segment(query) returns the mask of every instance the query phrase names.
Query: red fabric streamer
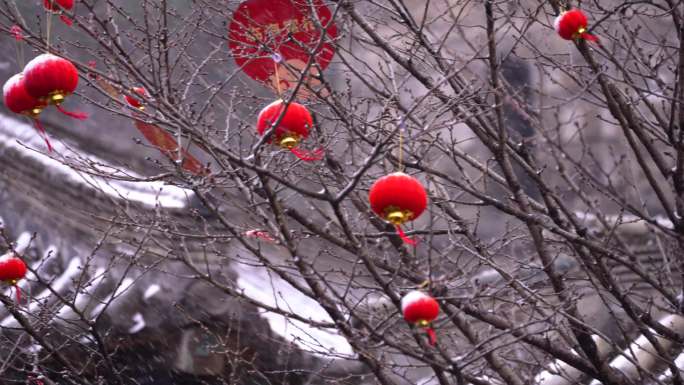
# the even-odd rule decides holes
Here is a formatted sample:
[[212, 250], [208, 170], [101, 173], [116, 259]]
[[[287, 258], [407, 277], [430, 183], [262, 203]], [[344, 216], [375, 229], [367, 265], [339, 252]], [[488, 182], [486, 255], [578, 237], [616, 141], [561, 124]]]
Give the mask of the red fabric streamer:
[[27, 378], [30, 384], [39, 385], [44, 385], [44, 382], [40, 379], [34, 376], [28, 376]]
[[413, 246], [417, 245], [419, 241], [416, 238], [415, 240], [408, 237], [403, 230], [398, 224], [396, 227], [395, 225], [398, 234], [403, 241], [408, 244]]
[[[159, 127], [145, 122], [139, 119], [134, 115], [133, 119], [137, 128], [150, 143], [154, 145], [166, 156], [175, 162], [179, 160], [178, 147], [178, 142], [171, 134]], [[181, 151], [183, 160], [181, 166], [183, 169], [199, 176], [208, 175], [210, 170], [204, 167], [199, 160], [189, 153], [186, 149], [182, 148]]]
[[84, 113], [80, 112], [73, 112], [65, 110], [59, 105], [56, 105], [57, 109], [64, 114], [70, 117], [75, 119], [84, 120], [88, 118], [88, 115]]
[[433, 346], [435, 346], [437, 341], [436, 334], [433, 328], [429, 327], [428, 326], [425, 330], [428, 336], [430, 345]]
[[311, 151], [303, 150], [295, 147], [289, 150], [298, 158], [304, 161], [310, 162], [311, 161], [315, 161], [323, 159], [323, 155], [324, 153], [323, 149], [318, 149]]
[[49, 152], [50, 152], [54, 151], [50, 143], [48, 134], [47, 133], [43, 126], [37, 118], [34, 118], [34, 125], [36, 128], [39, 134], [44, 140], [47, 146]]
[[271, 242], [275, 242], [275, 240], [273, 237], [272, 238], [268, 232], [259, 230], [248, 230], [242, 235], [249, 237], [253, 237], [265, 240]]
[[10, 32], [16, 41], [20, 41], [23, 40], [23, 36], [22, 31], [20, 26], [16, 25], [15, 25], [10, 28]]

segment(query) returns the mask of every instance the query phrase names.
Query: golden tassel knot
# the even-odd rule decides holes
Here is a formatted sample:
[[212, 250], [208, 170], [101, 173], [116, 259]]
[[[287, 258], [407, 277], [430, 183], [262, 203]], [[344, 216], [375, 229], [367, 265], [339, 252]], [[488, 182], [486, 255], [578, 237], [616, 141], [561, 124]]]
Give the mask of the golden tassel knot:
[[292, 134], [287, 134], [280, 139], [279, 144], [282, 147], [286, 149], [291, 149], [298, 145], [299, 141], [299, 140], [297, 136]]
[[416, 323], [419, 327], [424, 328], [425, 328], [429, 326], [430, 324], [430, 322], [426, 320], [420, 320]]
[[59, 91], [54, 91], [49, 94], [49, 102], [53, 104], [57, 105], [61, 104], [64, 100], [66, 96], [64, 92], [57, 90]]
[[573, 38], [575, 39], [579, 39], [583, 36], [581, 35], [587, 32], [587, 31], [586, 27], [580, 27], [576, 33], [574, 35], [573, 33]]
[[413, 213], [408, 210], [402, 210], [396, 207], [390, 206], [384, 211], [386, 212], [385, 219], [389, 222], [396, 226], [402, 225], [405, 222], [409, 220], [413, 217]]
[[26, 114], [32, 117], [36, 117], [42, 112], [42, 108], [38, 107], [35, 107], [27, 112]]

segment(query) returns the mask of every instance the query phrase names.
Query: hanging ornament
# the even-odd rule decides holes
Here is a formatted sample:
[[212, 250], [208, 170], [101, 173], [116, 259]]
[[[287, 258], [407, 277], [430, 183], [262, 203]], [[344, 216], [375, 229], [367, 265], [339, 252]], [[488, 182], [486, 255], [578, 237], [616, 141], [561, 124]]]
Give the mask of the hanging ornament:
[[72, 11], [74, 4], [74, 0], [43, 0], [44, 8], [47, 10], [60, 15], [60, 19], [67, 25], [70, 26], [74, 23], [70, 18], [63, 13], [63, 11]]
[[588, 33], [587, 32], [588, 21], [586, 16], [580, 9], [573, 9], [562, 13], [554, 20], [554, 27], [556, 31], [563, 39], [570, 40], [583, 39], [594, 42], [599, 41], [597, 37]]
[[126, 94], [124, 97], [127, 103], [134, 108], [141, 110], [144, 110], [144, 101], [147, 97], [147, 91], [142, 87], [134, 87], [130, 89], [134, 95]]
[[[323, 149], [318, 149], [312, 152], [298, 148], [299, 143], [308, 137], [309, 131], [313, 125], [313, 119], [307, 108], [300, 104], [295, 102], [291, 102], [285, 111], [284, 115], [275, 129], [272, 137], [279, 146], [290, 151], [301, 160], [308, 161], [320, 160], [323, 156]], [[263, 136], [281, 116], [285, 107], [282, 99], [278, 99], [261, 110], [257, 119], [257, 131], [259, 135]]]
[[10, 29], [10, 33], [17, 42], [23, 40], [23, 35], [21, 27], [18, 25], [13, 25]]
[[52, 104], [56, 106], [59, 111], [66, 115], [76, 119], [86, 119], [88, 115], [78, 112], [70, 112], [63, 109], [61, 105], [65, 98], [76, 90], [78, 83], [78, 72], [75, 66], [68, 60], [49, 53], [45, 53], [38, 56], [29, 62], [24, 68], [25, 86], [29, 94], [47, 104]]
[[[181, 148], [180, 155], [178, 149], [178, 141], [170, 133], [156, 125], [145, 122], [142, 113], [134, 112], [133, 119], [136, 127], [148, 141], [159, 149], [159, 151], [172, 161], [178, 164], [185, 170], [199, 176], [203, 176], [208, 175], [208, 168], [203, 167], [202, 163], [184, 148]], [[123, 97], [130, 106], [141, 111], [145, 110], [144, 101], [149, 96], [143, 87], [133, 87], [131, 90], [132, 95], [127, 94]], [[103, 80], [101, 85], [106, 89], [111, 89], [112, 97], [120, 95], [116, 89]]]
[[[241, 3], [233, 15], [229, 28], [228, 43], [237, 65], [250, 77], [274, 88], [283, 87], [283, 90], [294, 88], [301, 73], [312, 58], [318, 68], [311, 67], [304, 80], [311, 86], [320, 81], [314, 78], [318, 73], [328, 67], [335, 53], [335, 48], [330, 42], [337, 37], [337, 28], [333, 21], [331, 11], [319, 0], [313, 0], [312, 4], [316, 14], [312, 14], [308, 1], [294, 0], [248, 0]], [[273, 53], [281, 54], [283, 61], [274, 66], [271, 57]], [[318, 20], [323, 28], [318, 28], [314, 19]], [[319, 43], [324, 34], [325, 39], [319, 48]]]
[[417, 219], [427, 207], [427, 194], [423, 186], [417, 179], [402, 172], [396, 172], [378, 179], [372, 186], [369, 192], [369, 199], [371, 208], [377, 215], [386, 220], [395, 226], [399, 235], [406, 243], [414, 245], [418, 242], [407, 237], [401, 227], [403, 223]]
[[20, 289], [17, 283], [20, 279], [24, 278], [27, 272], [27, 268], [22, 259], [16, 256], [11, 256], [11, 257], [0, 259], [0, 280], [7, 284], [15, 286], [17, 304], [21, 301], [21, 294]]
[[47, 134], [44, 128], [38, 119], [39, 115], [46, 106], [46, 104], [28, 93], [25, 87], [25, 77], [21, 74], [16, 74], [6, 81], [3, 87], [3, 96], [6, 107], [12, 112], [28, 116], [32, 119], [39, 134], [44, 140], [50, 152], [53, 150]]
[[180, 155], [178, 149], [178, 141], [170, 133], [158, 126], [146, 122], [141, 119], [134, 117], [134, 122], [136, 127], [148, 141], [156, 147], [165, 156], [185, 170], [197, 176], [205, 176], [209, 174], [209, 168], [203, 166], [201, 162], [184, 148], [181, 148]]
[[430, 344], [434, 346], [436, 343], [436, 335], [430, 324], [437, 318], [439, 311], [439, 304], [433, 297], [418, 290], [414, 290], [406, 294], [401, 300], [401, 305], [403, 316], [406, 321], [419, 327], [424, 328], [429, 338]]

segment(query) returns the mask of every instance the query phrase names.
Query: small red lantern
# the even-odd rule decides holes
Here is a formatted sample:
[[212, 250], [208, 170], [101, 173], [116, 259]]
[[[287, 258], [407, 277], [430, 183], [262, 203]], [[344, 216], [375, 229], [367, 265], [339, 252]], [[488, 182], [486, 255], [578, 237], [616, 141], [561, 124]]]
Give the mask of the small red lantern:
[[70, 112], [65, 110], [60, 106], [67, 96], [71, 94], [76, 90], [78, 83], [78, 72], [75, 66], [68, 60], [49, 53], [45, 53], [36, 57], [27, 64], [24, 69], [25, 85], [27, 92], [32, 96], [48, 104], [53, 104], [57, 107], [59, 111], [73, 118], [80, 119], [86, 119], [87, 115], [76, 112]]
[[402, 312], [405, 320], [410, 323], [425, 329], [428, 335], [430, 343], [433, 347], [436, 343], [436, 336], [434, 331], [430, 325], [439, 316], [439, 304], [433, 297], [418, 290], [415, 290], [408, 293], [402, 298], [401, 303]]
[[45, 102], [39, 100], [28, 93], [25, 87], [25, 79], [23, 74], [16, 74], [6, 81], [3, 87], [3, 95], [5, 104], [10, 111], [31, 117], [39, 133], [45, 141], [49, 151], [53, 151], [46, 132], [42, 125], [38, 119], [39, 115], [46, 106]]
[[258, 134], [263, 136], [272, 126], [283, 115], [278, 126], [274, 129], [273, 137], [279, 146], [290, 151], [301, 160], [308, 161], [318, 160], [322, 159], [322, 150], [318, 149], [311, 153], [298, 148], [299, 143], [308, 137], [310, 128], [313, 126], [313, 120], [311, 114], [305, 106], [295, 102], [291, 102], [283, 114], [285, 108], [283, 100], [279, 99], [262, 109], [257, 118], [257, 130]]
[[554, 20], [554, 27], [557, 33], [564, 39], [568, 40], [583, 39], [595, 42], [598, 41], [597, 37], [588, 33], [587, 32], [588, 21], [586, 16], [580, 9], [573, 9], [562, 13]]
[[414, 220], [420, 216], [425, 210], [427, 206], [427, 194], [423, 186], [417, 179], [402, 172], [396, 172], [383, 177], [377, 180], [372, 186], [369, 192], [369, 199], [371, 208], [377, 215], [391, 223], [395, 226], [400, 237], [407, 243], [415, 245], [416, 241], [409, 239], [400, 227], [405, 222]]
[[131, 90], [134, 95], [130, 95], [128, 94], [124, 96], [127, 103], [133, 107], [140, 110], [144, 110], [143, 100], [148, 96], [145, 88], [141, 87], [133, 87]]
[[24, 278], [27, 272], [27, 268], [22, 259], [16, 256], [12, 256], [8, 258], [0, 259], [0, 280], [7, 284], [15, 286], [17, 302], [21, 302], [21, 296], [20, 289], [17, 284], [20, 279]]
[[70, 11], [74, 8], [74, 0], [43, 0], [44, 8], [55, 13], [60, 13], [60, 19], [66, 24], [70, 26], [74, 23], [72, 20], [62, 13], [63, 10]]

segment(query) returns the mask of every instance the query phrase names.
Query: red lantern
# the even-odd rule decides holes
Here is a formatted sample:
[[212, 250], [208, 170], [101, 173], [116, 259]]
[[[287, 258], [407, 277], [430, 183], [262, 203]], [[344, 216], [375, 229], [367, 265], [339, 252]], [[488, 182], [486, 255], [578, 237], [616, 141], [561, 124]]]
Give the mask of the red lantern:
[[15, 256], [14, 256], [0, 260], [0, 281], [14, 286], [16, 291], [17, 302], [20, 302], [21, 298], [20, 290], [17, 284], [18, 280], [24, 278], [27, 272], [27, 268], [23, 260]]
[[27, 92], [32, 96], [48, 104], [53, 104], [57, 107], [59, 111], [73, 118], [80, 119], [86, 119], [87, 115], [76, 112], [70, 112], [65, 110], [60, 106], [67, 96], [71, 94], [76, 90], [78, 83], [78, 72], [75, 66], [68, 60], [49, 53], [45, 53], [36, 57], [27, 64], [24, 69], [25, 85]]
[[369, 198], [371, 208], [377, 215], [391, 223], [395, 226], [400, 237], [407, 243], [415, 245], [416, 241], [409, 239], [400, 227], [405, 222], [414, 220], [422, 214], [427, 206], [427, 194], [423, 186], [417, 179], [402, 172], [397, 172], [383, 177], [377, 180], [370, 189]]
[[310, 128], [313, 126], [313, 120], [311, 115], [306, 107], [296, 102], [292, 102], [288, 105], [286, 111], [283, 100], [279, 99], [262, 109], [257, 118], [257, 130], [258, 134], [263, 136], [272, 126], [283, 115], [272, 136], [280, 147], [290, 150], [295, 156], [305, 161], [322, 160], [322, 150], [318, 149], [311, 153], [298, 148], [299, 143], [308, 137]]
[[402, 312], [405, 320], [410, 323], [426, 329], [431, 345], [436, 345], [436, 336], [434, 331], [430, 326], [433, 321], [438, 317], [439, 311], [439, 304], [434, 298], [418, 290], [414, 290], [405, 295], [401, 301]]
[[147, 98], [147, 94], [146, 90], [142, 87], [134, 87], [130, 90], [136, 95], [125, 95], [124, 97], [128, 104], [135, 108], [140, 110], [144, 110], [143, 100]]
[[599, 39], [595, 36], [587, 33], [588, 20], [585, 14], [580, 9], [574, 9], [562, 13], [555, 19], [554, 26], [557, 33], [564, 39], [568, 40], [583, 39], [596, 42]]
[[64, 10], [71, 11], [74, 6], [74, 0], [43, 0], [44, 8], [48, 10], [56, 13], [60, 13], [60, 19], [66, 24], [71, 26], [74, 22], [65, 15], [61, 13], [63, 9]]
[[39, 100], [28, 93], [25, 87], [25, 77], [21, 74], [16, 74], [6, 81], [3, 87], [3, 95], [5, 104], [10, 111], [28, 116], [32, 118], [39, 133], [45, 141], [49, 151], [53, 151], [50, 143], [46, 132], [42, 125], [38, 119], [39, 115], [46, 106], [45, 102]]

